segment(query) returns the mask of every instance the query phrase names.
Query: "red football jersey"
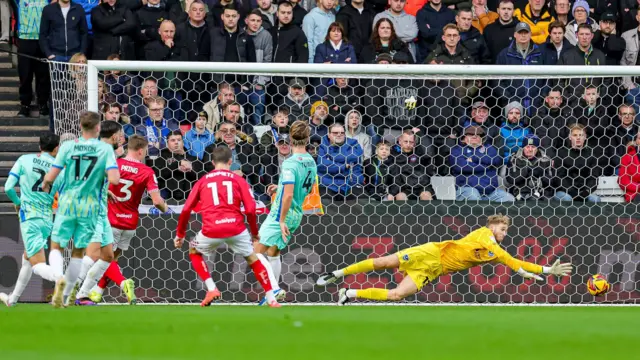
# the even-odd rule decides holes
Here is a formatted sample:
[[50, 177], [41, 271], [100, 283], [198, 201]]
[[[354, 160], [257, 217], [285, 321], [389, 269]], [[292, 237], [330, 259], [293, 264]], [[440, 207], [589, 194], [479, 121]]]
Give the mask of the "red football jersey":
[[149, 167], [142, 163], [129, 158], [117, 159], [118, 167], [120, 171], [120, 183], [116, 186], [110, 184], [109, 189], [117, 198], [117, 202], [109, 202], [108, 209], [108, 215], [109, 221], [112, 227], [123, 230], [134, 230], [138, 227], [139, 213], [139, 207], [145, 188], [149, 193], [159, 190], [154, 171]]
[[[255, 200], [251, 194], [249, 185], [243, 177], [226, 170], [213, 170], [199, 180], [194, 186], [183, 208], [179, 218], [177, 233], [177, 237], [184, 238], [192, 210], [197, 207], [203, 221], [202, 234], [211, 238], [225, 238], [235, 236], [246, 230], [244, 220], [246, 216], [252, 234], [258, 234], [258, 231]], [[240, 209], [244, 204], [244, 215]]]

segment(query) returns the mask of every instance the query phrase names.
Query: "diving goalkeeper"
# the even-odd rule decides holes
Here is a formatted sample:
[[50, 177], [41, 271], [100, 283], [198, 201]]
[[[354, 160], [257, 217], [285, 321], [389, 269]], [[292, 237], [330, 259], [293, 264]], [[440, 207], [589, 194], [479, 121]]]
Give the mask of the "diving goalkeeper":
[[550, 267], [542, 266], [515, 259], [498, 245], [505, 238], [509, 224], [509, 217], [502, 215], [488, 216], [487, 226], [476, 230], [459, 240], [451, 240], [440, 242], [432, 242], [400, 251], [394, 254], [379, 258], [365, 260], [324, 275], [317, 280], [317, 285], [322, 286], [335, 282], [340, 278], [349, 275], [377, 270], [399, 268], [406, 276], [395, 289], [368, 288], [359, 290], [341, 289], [339, 293], [338, 305], [343, 305], [355, 298], [383, 301], [399, 301], [406, 297], [414, 294], [441, 275], [468, 269], [474, 266], [491, 262], [504, 264], [525, 278], [539, 280], [544, 280], [538, 274], [550, 274], [558, 276], [567, 276], [571, 273], [572, 267], [570, 263], [560, 263], [559, 259]]

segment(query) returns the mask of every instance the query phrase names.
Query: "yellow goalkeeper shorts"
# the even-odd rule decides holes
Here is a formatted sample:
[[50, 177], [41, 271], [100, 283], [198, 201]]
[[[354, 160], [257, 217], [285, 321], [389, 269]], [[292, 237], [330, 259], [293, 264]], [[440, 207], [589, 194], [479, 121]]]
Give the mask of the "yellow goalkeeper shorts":
[[415, 284], [418, 290], [433, 281], [442, 274], [442, 267], [440, 259], [440, 249], [432, 243], [428, 243], [420, 246], [413, 247], [397, 252], [397, 255], [400, 263], [399, 270], [411, 278]]

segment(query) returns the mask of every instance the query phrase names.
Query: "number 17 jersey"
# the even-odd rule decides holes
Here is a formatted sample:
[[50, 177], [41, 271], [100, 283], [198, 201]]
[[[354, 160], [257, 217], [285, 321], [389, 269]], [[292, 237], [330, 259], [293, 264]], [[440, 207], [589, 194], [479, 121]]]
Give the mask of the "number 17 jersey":
[[64, 185], [60, 193], [58, 210], [57, 215], [85, 218], [91, 218], [106, 215], [103, 202], [105, 197], [105, 184], [107, 180], [106, 171], [118, 168], [112, 146], [97, 139], [85, 139], [81, 138], [63, 143], [56, 157], [53, 167], [65, 169], [64, 178]]
[[307, 153], [303, 154], [293, 154], [282, 163], [281, 169], [281, 173], [274, 203], [272, 205], [269, 217], [278, 222], [280, 218], [282, 209], [282, 198], [284, 190], [284, 186], [290, 184], [294, 185], [293, 197], [291, 205], [286, 217], [288, 223], [290, 219], [294, 223], [301, 221], [303, 214], [303, 204], [305, 199], [312, 189], [317, 177], [317, 164], [313, 157]]

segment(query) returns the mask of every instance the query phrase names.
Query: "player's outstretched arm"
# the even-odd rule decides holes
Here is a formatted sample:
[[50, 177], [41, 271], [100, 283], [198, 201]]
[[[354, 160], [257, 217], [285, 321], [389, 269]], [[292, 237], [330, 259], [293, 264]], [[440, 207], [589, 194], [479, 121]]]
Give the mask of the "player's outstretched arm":
[[567, 276], [571, 274], [572, 266], [570, 263], [560, 263], [559, 259], [550, 267], [542, 266], [532, 263], [513, 258], [512, 256], [497, 245], [492, 248], [497, 257], [497, 261], [509, 267], [514, 271], [525, 278], [531, 278], [537, 280], [542, 280], [544, 279], [537, 274], [550, 274], [558, 276]]

